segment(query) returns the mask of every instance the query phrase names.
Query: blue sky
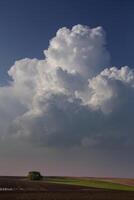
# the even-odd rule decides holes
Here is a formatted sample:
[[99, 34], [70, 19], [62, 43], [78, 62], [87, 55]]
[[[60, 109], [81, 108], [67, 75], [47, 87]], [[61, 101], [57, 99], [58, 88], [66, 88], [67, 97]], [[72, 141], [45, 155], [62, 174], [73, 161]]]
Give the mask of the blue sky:
[[77, 1], [65, 0], [18, 0], [0, 0], [0, 59], [1, 79], [1, 83], [6, 82], [7, 78], [6, 74], [8, 69], [13, 65], [14, 61], [23, 58], [27, 57], [32, 58], [44, 58], [42, 51], [48, 47], [49, 41], [55, 34], [58, 29], [64, 26], [71, 28], [73, 25], [80, 24], [91, 26], [91, 27], [102, 26], [106, 32], [107, 42], [107, 47], [111, 55], [111, 65], [115, 65], [119, 66], [126, 65], [133, 67], [134, 37], [133, 38], [134, 32], [134, 11], [133, 13], [134, 6], [134, 2], [130, 0], [127, 1], [123, 0], [81, 0]]

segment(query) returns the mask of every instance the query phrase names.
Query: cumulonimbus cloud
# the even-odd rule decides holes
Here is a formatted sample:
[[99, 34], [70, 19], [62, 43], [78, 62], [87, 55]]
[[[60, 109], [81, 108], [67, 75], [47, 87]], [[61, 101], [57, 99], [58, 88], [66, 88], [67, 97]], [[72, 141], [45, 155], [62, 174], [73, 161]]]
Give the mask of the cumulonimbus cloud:
[[106, 48], [105, 34], [102, 27], [92, 28], [80, 25], [75, 25], [71, 30], [65, 27], [58, 30], [55, 37], [51, 39], [48, 49], [44, 51], [45, 56], [44, 60], [32, 59], [26, 58], [15, 62], [8, 72], [12, 80], [8, 86], [0, 87], [0, 129], [1, 138], [22, 138], [43, 146], [52, 146], [56, 147], [65, 146], [82, 146], [86, 147], [103, 146], [111, 146], [115, 145], [120, 146], [133, 146], [133, 140], [134, 124], [132, 118], [134, 111], [134, 71], [127, 66], [124, 66], [119, 69], [116, 67], [110, 67], [110, 56]]

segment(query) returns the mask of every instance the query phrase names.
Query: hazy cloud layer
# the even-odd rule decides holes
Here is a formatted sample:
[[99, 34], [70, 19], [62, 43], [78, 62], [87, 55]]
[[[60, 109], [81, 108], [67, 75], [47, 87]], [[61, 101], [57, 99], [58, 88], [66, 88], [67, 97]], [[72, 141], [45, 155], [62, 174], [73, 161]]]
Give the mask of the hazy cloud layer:
[[45, 56], [44, 60], [32, 59], [26, 58], [15, 62], [8, 72], [12, 79], [11, 84], [0, 88], [0, 130], [1, 138], [16, 138], [25, 139], [38, 145], [55, 147], [70, 146], [97, 147], [101, 146], [106, 147], [121, 147], [133, 146], [134, 132], [134, 125], [133, 121], [134, 109], [134, 71], [127, 66], [124, 66], [118, 69], [117, 67], [110, 67], [110, 57], [106, 48], [105, 33], [101, 27], [94, 28], [78, 25], [69, 30], [68, 28], [62, 28], [57, 31], [56, 35], [50, 42], [48, 49], [44, 51]]

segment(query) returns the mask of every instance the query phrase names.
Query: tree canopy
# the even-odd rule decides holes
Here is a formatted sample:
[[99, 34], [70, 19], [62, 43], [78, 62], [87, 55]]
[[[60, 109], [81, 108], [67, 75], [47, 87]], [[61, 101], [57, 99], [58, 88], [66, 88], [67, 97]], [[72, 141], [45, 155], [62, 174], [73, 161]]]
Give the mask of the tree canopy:
[[35, 171], [30, 171], [28, 174], [28, 178], [31, 180], [42, 180], [43, 176], [39, 173], [41, 172]]

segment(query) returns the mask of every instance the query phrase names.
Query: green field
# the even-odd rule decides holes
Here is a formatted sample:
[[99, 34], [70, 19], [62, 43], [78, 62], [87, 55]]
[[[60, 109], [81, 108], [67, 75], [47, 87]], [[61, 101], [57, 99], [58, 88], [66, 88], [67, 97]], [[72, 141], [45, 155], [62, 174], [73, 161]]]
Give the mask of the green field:
[[110, 189], [115, 190], [133, 191], [134, 191], [134, 186], [130, 186], [122, 184], [120, 184], [112, 182], [105, 180], [103, 180], [95, 178], [83, 179], [85, 178], [76, 178], [60, 177], [52, 177], [54, 178], [49, 177], [48, 179], [47, 177], [47, 182], [51, 183], [64, 184], [76, 185], [83, 186], [91, 187], [96, 188]]

